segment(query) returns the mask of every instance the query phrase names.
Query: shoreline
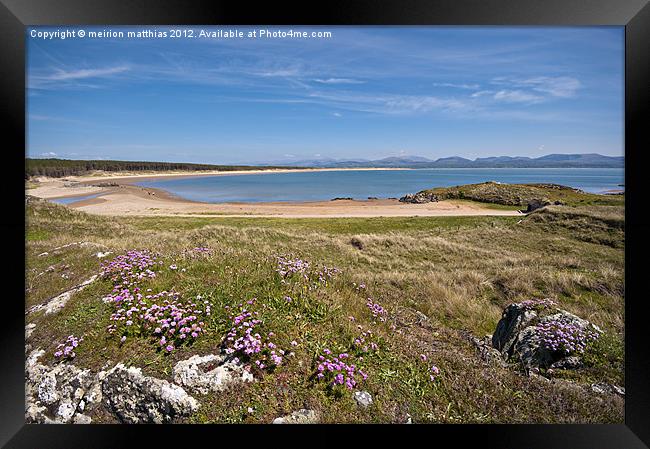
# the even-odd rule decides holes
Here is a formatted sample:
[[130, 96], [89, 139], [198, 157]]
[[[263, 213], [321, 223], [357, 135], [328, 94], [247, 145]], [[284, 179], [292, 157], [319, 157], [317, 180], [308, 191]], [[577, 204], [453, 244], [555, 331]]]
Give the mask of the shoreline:
[[449, 216], [521, 216], [519, 211], [491, 208], [487, 205], [451, 200], [420, 204], [402, 203], [395, 199], [382, 198], [363, 200], [332, 199], [321, 201], [241, 202], [208, 203], [181, 198], [168, 191], [158, 188], [140, 186], [136, 183], [146, 180], [255, 174], [328, 171], [363, 171], [406, 170], [401, 168], [319, 168], [315, 169], [288, 169], [248, 170], [199, 172], [174, 172], [134, 173], [130, 172], [98, 173], [82, 176], [70, 176], [62, 178], [37, 177], [36, 186], [26, 189], [26, 194], [47, 200], [80, 198], [76, 201], [67, 201], [64, 206], [93, 214], [120, 216], [230, 217], [241, 217], [260, 218], [264, 217], [309, 218]]
[[[46, 200], [80, 197], [79, 201], [70, 202], [64, 206], [94, 214], [120, 216], [213, 217], [284, 218], [318, 218], [448, 216], [517, 216], [522, 214], [517, 211], [491, 209], [480, 205], [449, 201], [420, 204], [401, 203], [396, 199], [338, 200], [295, 202], [235, 203], [208, 203], [186, 200], [162, 189], [138, 186], [133, 183], [146, 179], [180, 177], [274, 173], [279, 170], [206, 173], [176, 173], [132, 175], [123, 173], [112, 176], [100, 176], [68, 177], [61, 179], [40, 179], [38, 187], [27, 189], [25, 193]], [[309, 169], [297, 171], [336, 171], [352, 169]], [[100, 187], [92, 184], [107, 184]], [[93, 198], [83, 198], [92, 194]]]
[[[291, 173], [314, 172], [345, 171], [392, 171], [413, 170], [409, 168], [307, 168], [303, 169], [267, 169], [220, 171], [180, 172], [159, 172], [148, 174], [119, 173], [95, 176], [78, 176], [79, 183], [86, 184], [103, 180], [107, 180], [121, 184], [132, 184], [136, 182], [169, 178], [180, 178], [223, 176], [232, 176], [262, 174]], [[66, 177], [67, 180], [75, 177]]]

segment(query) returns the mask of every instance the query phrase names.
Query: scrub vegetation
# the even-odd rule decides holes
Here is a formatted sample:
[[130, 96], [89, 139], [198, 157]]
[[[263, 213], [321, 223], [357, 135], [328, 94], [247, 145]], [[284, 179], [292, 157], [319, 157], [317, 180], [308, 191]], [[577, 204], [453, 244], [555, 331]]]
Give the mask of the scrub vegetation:
[[[143, 373], [171, 381], [172, 366], [192, 356], [228, 351], [250, 365], [256, 381], [197, 397], [201, 407], [181, 423], [271, 422], [275, 418], [303, 408], [317, 410], [322, 422], [394, 422], [473, 423], [623, 423], [623, 398], [603, 396], [578, 386], [598, 382], [624, 384], [624, 213], [622, 196], [584, 195], [546, 188], [547, 199], [563, 201], [521, 217], [445, 217], [309, 219], [201, 217], [98, 217], [30, 197], [27, 203], [26, 308], [41, 304], [98, 273], [99, 279], [73, 295], [60, 312], [47, 315], [41, 310], [28, 314], [26, 320], [35, 325], [29, 344], [46, 351], [43, 363], [70, 363], [97, 371], [119, 362], [143, 368]], [[538, 298], [550, 298], [561, 308], [599, 325], [604, 335], [586, 346], [583, 367], [552, 382], [527, 376], [515, 366], [502, 366], [482, 359], [470, 338], [492, 334], [507, 304]], [[450, 198], [515, 204], [516, 194], [500, 202], [479, 186], [433, 190]], [[183, 336], [160, 338], [176, 317], [183, 320]], [[369, 391], [374, 401], [366, 408], [357, 406], [351, 392], [360, 390]], [[120, 309], [121, 300], [137, 307], [137, 293], [141, 293], [143, 308], [131, 315]], [[255, 329], [247, 334], [236, 327], [245, 319]], [[114, 416], [93, 416], [93, 422], [116, 422]], [[163, 312], [155, 312], [164, 297], [168, 302]], [[114, 290], [119, 283], [133, 298]]]

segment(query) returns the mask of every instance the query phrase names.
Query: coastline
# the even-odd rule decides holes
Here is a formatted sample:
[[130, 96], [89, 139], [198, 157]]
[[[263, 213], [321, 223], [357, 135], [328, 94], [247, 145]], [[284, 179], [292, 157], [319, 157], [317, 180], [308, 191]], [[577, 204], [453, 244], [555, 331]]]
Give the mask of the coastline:
[[[175, 177], [214, 176], [305, 171], [339, 171], [402, 170], [398, 169], [368, 168], [362, 169], [334, 169], [268, 170], [198, 173], [163, 173], [141, 174], [120, 173], [103, 175], [71, 176], [60, 179], [38, 178], [39, 186], [26, 190], [27, 194], [47, 200], [80, 197], [79, 201], [68, 203], [67, 207], [99, 215], [138, 216], [215, 217], [243, 217], [258, 218], [267, 217], [300, 218], [394, 217], [429, 216], [514, 216], [521, 215], [518, 211], [492, 209], [478, 205], [451, 201], [421, 204], [400, 203], [397, 199], [339, 200], [304, 202], [231, 203], [203, 203], [180, 198], [164, 190], [134, 185], [137, 181]], [[82, 199], [87, 195], [96, 195], [92, 198]], [[93, 184], [106, 184], [101, 187]]]

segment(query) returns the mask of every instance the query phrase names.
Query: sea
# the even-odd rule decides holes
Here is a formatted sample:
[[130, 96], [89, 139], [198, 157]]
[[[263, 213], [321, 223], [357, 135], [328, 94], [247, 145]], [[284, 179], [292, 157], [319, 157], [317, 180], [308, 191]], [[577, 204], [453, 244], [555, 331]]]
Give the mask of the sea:
[[378, 170], [357, 170], [240, 174], [179, 178], [163, 178], [138, 182], [139, 186], [163, 189], [179, 197], [189, 200], [210, 203], [239, 202], [289, 202], [322, 201], [337, 198], [350, 198], [362, 200], [370, 198], [397, 198], [426, 189], [492, 181], [504, 183], [553, 183], [577, 188], [587, 192], [600, 193], [616, 190], [624, 190], [624, 168], [476, 168], [438, 169]]

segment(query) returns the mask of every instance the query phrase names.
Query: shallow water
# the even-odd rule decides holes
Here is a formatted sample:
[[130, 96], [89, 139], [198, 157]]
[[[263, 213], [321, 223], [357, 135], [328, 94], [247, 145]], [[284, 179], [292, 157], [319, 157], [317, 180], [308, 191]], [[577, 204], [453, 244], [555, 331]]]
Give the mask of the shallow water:
[[93, 194], [82, 196], [67, 197], [63, 198], [50, 199], [50, 201], [60, 204], [65, 204], [65, 205], [92, 198], [99, 196], [102, 193], [96, 193], [94, 194]]
[[141, 186], [163, 189], [185, 199], [210, 203], [233, 202], [314, 201], [330, 200], [337, 197], [350, 197], [355, 199], [380, 198], [398, 198], [406, 194], [434, 187], [441, 187], [492, 181], [508, 183], [553, 183], [578, 188], [588, 192], [599, 193], [609, 190], [622, 189], [620, 185], [624, 183], [624, 169], [611, 168], [559, 169], [555, 168], [531, 169], [498, 168], [494, 169], [445, 169], [337, 171], [249, 174], [150, 180], [136, 183]]

